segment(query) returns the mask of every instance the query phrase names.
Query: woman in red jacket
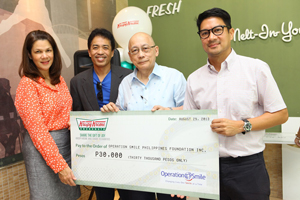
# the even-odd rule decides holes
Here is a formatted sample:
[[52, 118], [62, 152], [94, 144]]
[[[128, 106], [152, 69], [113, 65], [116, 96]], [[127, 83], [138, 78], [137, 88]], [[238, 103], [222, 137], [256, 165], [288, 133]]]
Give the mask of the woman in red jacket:
[[80, 189], [74, 182], [76, 179], [70, 167], [71, 162], [70, 141], [70, 132], [68, 129], [69, 115], [72, 105], [72, 99], [66, 84], [61, 74], [62, 65], [61, 58], [57, 45], [51, 35], [46, 32], [39, 30], [28, 33], [23, 47], [22, 60], [19, 70], [19, 74], [22, 78], [17, 89], [15, 103], [17, 109], [22, 119], [24, 126], [27, 130], [22, 147], [22, 150], [25, 163], [30, 192], [31, 199], [47, 199], [51, 200], [56, 199], [76, 199], [80, 197]]

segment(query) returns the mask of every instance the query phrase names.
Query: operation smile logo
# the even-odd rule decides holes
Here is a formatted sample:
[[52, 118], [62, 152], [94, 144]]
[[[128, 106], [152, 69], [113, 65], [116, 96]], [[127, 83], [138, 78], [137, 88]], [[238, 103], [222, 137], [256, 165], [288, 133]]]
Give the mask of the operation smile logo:
[[178, 172], [171, 172], [161, 171], [161, 176], [165, 177], [180, 178], [185, 178], [186, 181], [191, 181], [195, 179], [197, 179], [205, 181], [207, 177], [205, 176], [207, 175], [201, 174], [197, 174], [189, 172], [182, 173]]
[[109, 118], [96, 119], [92, 120], [90, 119], [86, 119], [76, 118], [77, 123], [79, 131], [105, 131], [107, 127], [108, 119]]

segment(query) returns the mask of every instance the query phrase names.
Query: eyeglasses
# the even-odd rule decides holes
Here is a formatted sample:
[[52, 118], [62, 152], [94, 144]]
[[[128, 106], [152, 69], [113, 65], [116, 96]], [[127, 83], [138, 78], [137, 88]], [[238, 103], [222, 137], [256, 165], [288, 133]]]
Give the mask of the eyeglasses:
[[101, 101], [103, 101], [103, 97], [102, 84], [101, 82], [97, 82], [97, 86], [96, 84], [98, 90], [100, 90], [97, 95], [97, 98]]
[[209, 29], [207, 30], [208, 29], [202, 30], [197, 32], [199, 35], [201, 39], [205, 39], [209, 37], [210, 36], [210, 32], [212, 32], [214, 35], [219, 36], [224, 32], [224, 27], [228, 27], [226, 28], [230, 29], [230, 27], [225, 25], [219, 25], [212, 28], [213, 29]]
[[[151, 52], [149, 51], [157, 45], [152, 46], [146, 45], [145, 45], [141, 47], [141, 50], [142, 52], [146, 53]], [[136, 47], [133, 47], [129, 52], [133, 55], [135, 55], [139, 53], [140, 49], [140, 48]]]

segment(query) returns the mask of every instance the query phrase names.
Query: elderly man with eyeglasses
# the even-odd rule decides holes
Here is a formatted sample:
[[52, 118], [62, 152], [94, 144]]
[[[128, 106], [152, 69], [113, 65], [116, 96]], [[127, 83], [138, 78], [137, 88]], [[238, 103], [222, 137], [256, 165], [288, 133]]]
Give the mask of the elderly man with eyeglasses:
[[112, 103], [112, 102], [102, 107], [100, 111], [107, 112], [116, 112], [120, 110], [171, 110], [182, 109], [184, 96], [185, 92], [186, 82], [185, 78], [182, 73], [175, 69], [159, 65], [156, 62], [156, 58], [159, 54], [159, 47], [155, 45], [154, 41], [151, 36], [146, 33], [140, 32], [133, 35], [130, 40], [128, 46], [129, 50], [128, 54], [132, 62], [136, 67], [133, 73], [123, 79], [119, 87], [119, 92], [116, 104]]
[[[159, 54], [159, 47], [156, 46], [151, 36], [145, 33], [140, 32], [132, 36], [128, 44], [129, 53], [128, 53], [131, 60], [136, 67], [133, 73], [124, 78], [119, 87], [119, 92], [116, 104], [111, 102], [101, 108], [101, 112], [117, 112], [120, 110], [128, 111], [139, 110], [149, 110], [153, 111], [160, 110], [171, 110], [182, 109], [186, 86], [186, 80], [182, 73], [175, 69], [159, 65], [155, 62], [156, 58]], [[155, 194], [151, 192], [129, 191], [129, 198], [133, 200], [155, 200]], [[173, 200], [169, 194], [157, 194], [158, 200]]]
[[288, 111], [275, 81], [267, 64], [260, 60], [238, 55], [231, 47], [231, 41], [233, 38], [234, 30], [231, 26], [231, 21], [230, 16], [226, 11], [219, 8], [214, 8], [201, 13], [198, 17], [197, 23], [198, 33], [204, 49], [208, 57], [207, 64], [193, 72], [189, 77], [187, 83], [187, 88], [183, 108], [184, 110], [207, 109], [218, 109], [218, 119], [213, 120], [211, 124], [211, 129], [219, 135], [220, 150], [220, 200], [268, 200], [270, 193], [270, 184], [268, 174], [264, 162], [263, 151], [265, 147], [263, 140], [265, 129], [284, 123], [288, 118]]

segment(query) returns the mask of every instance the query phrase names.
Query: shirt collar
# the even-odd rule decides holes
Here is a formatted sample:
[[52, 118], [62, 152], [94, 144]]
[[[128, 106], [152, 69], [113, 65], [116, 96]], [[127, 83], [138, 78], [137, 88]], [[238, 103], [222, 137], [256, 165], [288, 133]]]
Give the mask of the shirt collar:
[[57, 88], [58, 86], [58, 84], [55, 85], [55, 88], [52, 88], [46, 84], [45, 80], [41, 77], [38, 77], [36, 80], [36, 81], [45, 87], [50, 88], [51, 90], [55, 90], [55, 91], [59, 89]]
[[[93, 67], [93, 83], [96, 84], [98, 83], [96, 82], [101, 82], [99, 79], [98, 75], [97, 74], [94, 69]], [[110, 76], [112, 70], [109, 71], [109, 72], [104, 78], [102, 82], [105, 82], [106, 78], [106, 77]]]
[[236, 53], [233, 48], [231, 52], [229, 55], [225, 60], [226, 61], [223, 61], [227, 63], [227, 67], [229, 71], [232, 69], [234, 61], [236, 60], [236, 56], [238, 55]]
[[[231, 52], [222, 64], [221, 63], [222, 67], [224, 64], [226, 68], [230, 71], [230, 70], [232, 67], [233, 61], [234, 63], [235, 58], [237, 55], [233, 48], [230, 50], [232, 50]], [[217, 72], [214, 67], [214, 66], [210, 64], [208, 58], [207, 61], [207, 65], [210, 70], [213, 71]]]
[[45, 83], [45, 80], [43, 78], [39, 77], [37, 78], [37, 82], [43, 84], [41, 83]]
[[155, 63], [155, 65], [151, 75], [149, 76], [153, 75], [152, 74], [157, 76], [160, 77], [162, 76], [162, 72], [160, 67], [159, 67], [157, 63]]
[[[152, 77], [155, 76], [161, 77], [162, 76], [162, 72], [161, 69], [157, 63], [155, 61], [155, 65], [152, 72], [149, 76], [149, 80], [151, 80]], [[137, 76], [137, 72], [138, 70], [136, 67], [133, 72], [133, 77], [132, 82], [134, 79], [138, 80]]]
[[100, 82], [100, 81], [93, 67], [93, 83], [96, 84], [98, 83], [96, 82]]

